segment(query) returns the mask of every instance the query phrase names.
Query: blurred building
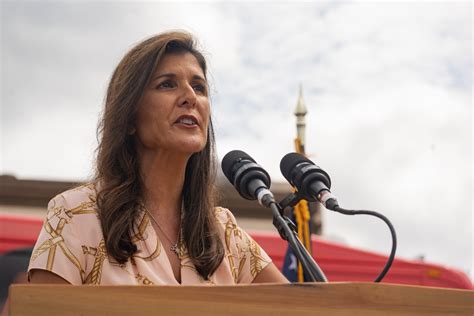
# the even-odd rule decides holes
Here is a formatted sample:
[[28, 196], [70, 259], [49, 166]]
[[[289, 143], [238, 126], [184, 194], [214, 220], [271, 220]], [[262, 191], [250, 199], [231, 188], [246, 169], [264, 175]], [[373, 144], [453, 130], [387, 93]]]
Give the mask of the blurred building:
[[[42, 216], [46, 215], [48, 201], [56, 195], [66, 190], [82, 184], [79, 182], [63, 181], [20, 179], [10, 175], [0, 175], [0, 213], [19, 214], [23, 215]], [[272, 223], [272, 218], [271, 211], [259, 205], [257, 201], [244, 200], [237, 192], [227, 181], [222, 174], [219, 174], [217, 183], [219, 196], [219, 205], [230, 209], [237, 218], [240, 225], [247, 230], [261, 230], [276, 231]], [[292, 190], [287, 183], [274, 183], [271, 188], [275, 196], [277, 201], [279, 201]]]
[[[13, 176], [7, 175], [0, 175], [0, 213], [20, 214], [24, 215], [41, 216], [46, 215], [47, 205], [50, 199], [61, 192], [82, 184], [78, 182], [19, 179]], [[239, 224], [245, 229], [254, 230], [273, 230], [271, 211], [260, 206], [257, 201], [250, 201], [240, 197], [236, 190], [220, 174], [218, 179], [219, 205], [229, 208], [239, 220]], [[282, 199], [285, 194], [290, 191], [289, 185], [281, 183], [272, 184], [272, 189], [276, 196], [277, 200]]]

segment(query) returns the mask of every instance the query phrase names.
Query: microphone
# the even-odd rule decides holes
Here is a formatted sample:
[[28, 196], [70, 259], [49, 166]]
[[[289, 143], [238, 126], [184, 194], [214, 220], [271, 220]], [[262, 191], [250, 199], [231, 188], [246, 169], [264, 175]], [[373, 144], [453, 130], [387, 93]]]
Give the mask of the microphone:
[[334, 210], [338, 205], [337, 199], [330, 193], [331, 183], [329, 175], [323, 170], [301, 154], [295, 153], [289, 153], [283, 157], [280, 163], [280, 169], [283, 175], [288, 182], [297, 189], [298, 193], [309, 200], [319, 200], [327, 209]]
[[251, 200], [257, 199], [260, 204], [271, 209], [273, 213], [273, 223], [283, 239], [288, 241], [290, 246], [293, 250], [310, 277], [312, 281], [328, 281], [324, 274], [311, 256], [306, 250], [294, 231], [288, 224], [292, 222], [282, 215], [282, 210], [280, 205], [275, 202], [273, 194], [269, 191], [270, 183], [270, 178], [267, 172], [259, 165], [249, 155], [242, 151], [234, 150], [225, 155], [222, 161], [222, 169], [225, 175], [243, 198]]
[[339, 207], [337, 199], [330, 193], [331, 181], [329, 175], [323, 170], [301, 154], [295, 153], [289, 153], [282, 158], [280, 165], [280, 170], [287, 181], [297, 189], [297, 193], [296, 198], [318, 199], [328, 210], [335, 211], [347, 215], [371, 215], [379, 218], [387, 224], [390, 230], [392, 238], [392, 249], [389, 257], [382, 271], [374, 281], [379, 283], [384, 277], [390, 268], [394, 259], [397, 246], [396, 232], [390, 221], [383, 215], [376, 212], [363, 210], [347, 210]]
[[262, 206], [269, 207], [271, 203], [275, 203], [274, 196], [269, 190], [271, 183], [270, 177], [266, 171], [261, 166], [256, 163], [254, 159], [244, 152], [239, 150], [234, 150], [225, 155], [222, 161], [222, 169], [224, 174], [237, 190], [242, 197], [249, 200], [253, 200], [257, 199]]

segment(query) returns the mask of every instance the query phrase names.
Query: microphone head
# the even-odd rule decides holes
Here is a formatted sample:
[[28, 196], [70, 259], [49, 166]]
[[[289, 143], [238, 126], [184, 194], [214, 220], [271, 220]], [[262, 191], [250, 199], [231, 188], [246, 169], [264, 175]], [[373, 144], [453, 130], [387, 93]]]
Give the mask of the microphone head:
[[242, 151], [238, 150], [234, 150], [226, 154], [222, 160], [222, 165], [221, 163], [222, 170], [227, 179], [233, 184], [234, 184], [235, 180], [235, 172], [238, 167], [241, 163], [240, 162], [244, 160], [248, 160], [255, 163], [255, 160], [252, 158], [246, 153]]
[[298, 193], [310, 200], [314, 199], [314, 196], [317, 196], [321, 190], [329, 190], [331, 187], [331, 181], [328, 174], [303, 155], [296, 153], [289, 153], [282, 158], [280, 165], [280, 169], [283, 175], [288, 182], [297, 189]]
[[239, 150], [234, 150], [224, 156], [221, 166], [224, 174], [229, 181], [237, 190], [241, 196], [247, 199], [252, 200], [257, 198], [256, 194], [257, 190], [263, 187], [269, 189], [271, 182], [269, 175], [261, 166], [256, 163], [254, 159], [244, 152]]
[[289, 153], [285, 155], [282, 159], [280, 163], [280, 169], [282, 174], [289, 183], [293, 184], [292, 176], [291, 174], [294, 169], [294, 167], [300, 163], [305, 162], [312, 164], [314, 164], [308, 159], [302, 155], [298, 153], [292, 152], [294, 153]]

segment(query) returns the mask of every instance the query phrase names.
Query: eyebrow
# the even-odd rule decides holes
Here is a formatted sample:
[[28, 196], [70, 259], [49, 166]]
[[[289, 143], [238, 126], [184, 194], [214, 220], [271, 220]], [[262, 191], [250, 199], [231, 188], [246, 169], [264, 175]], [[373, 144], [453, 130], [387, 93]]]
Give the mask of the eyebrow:
[[[165, 73], [157, 76], [152, 79], [153, 82], [163, 77], [176, 77], [176, 74], [174, 73]], [[192, 79], [195, 80], [200, 80], [206, 82], [207, 82], [207, 80], [199, 75], [193, 75]]]

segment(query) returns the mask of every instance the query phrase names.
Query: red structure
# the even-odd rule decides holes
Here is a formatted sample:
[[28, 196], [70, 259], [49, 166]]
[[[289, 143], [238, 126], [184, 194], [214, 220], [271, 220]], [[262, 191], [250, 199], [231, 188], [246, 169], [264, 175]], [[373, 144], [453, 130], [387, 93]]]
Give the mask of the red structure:
[[[385, 256], [336, 244], [313, 237], [312, 244], [315, 251], [315, 259], [330, 281], [373, 281], [384, 267], [387, 257]], [[463, 272], [424, 262], [399, 259], [395, 259], [390, 270], [382, 281], [388, 283], [467, 289], [473, 289], [473, 285], [467, 276]], [[33, 246], [39, 233], [43, 220], [39, 217], [0, 214], [0, 254], [11, 250]], [[275, 233], [257, 232], [250, 232], [251, 236], [264, 248], [271, 257], [276, 265], [281, 269], [283, 264], [287, 243]]]
[[[360, 250], [322, 240], [313, 236], [312, 241], [312, 246], [315, 251], [314, 258], [327, 277], [331, 281], [373, 281], [379, 274], [382, 270], [388, 257], [371, 252]], [[463, 272], [424, 262], [399, 259], [395, 259], [389, 271], [383, 280], [384, 283], [405, 284], [451, 288], [468, 289], [473, 289], [473, 285], [467, 276]], [[281, 239], [278, 234], [257, 232], [251, 234], [255, 239], [267, 252], [272, 258], [275, 264], [281, 269], [283, 265], [287, 242]]]

